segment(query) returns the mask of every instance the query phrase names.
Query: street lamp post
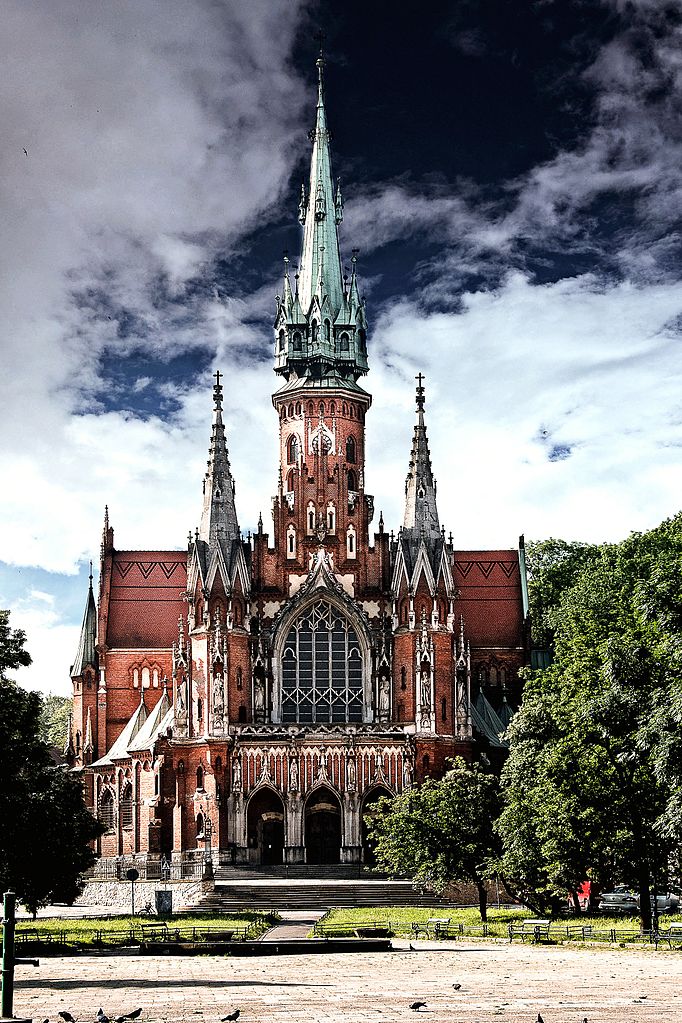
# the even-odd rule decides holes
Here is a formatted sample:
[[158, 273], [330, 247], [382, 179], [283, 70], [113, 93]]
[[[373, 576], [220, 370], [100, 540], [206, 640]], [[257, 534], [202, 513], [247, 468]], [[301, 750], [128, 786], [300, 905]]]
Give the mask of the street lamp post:
[[211, 818], [207, 815], [205, 819], [204, 828], [205, 854], [205, 862], [208, 868], [212, 867], [211, 841], [212, 837], [213, 826]]

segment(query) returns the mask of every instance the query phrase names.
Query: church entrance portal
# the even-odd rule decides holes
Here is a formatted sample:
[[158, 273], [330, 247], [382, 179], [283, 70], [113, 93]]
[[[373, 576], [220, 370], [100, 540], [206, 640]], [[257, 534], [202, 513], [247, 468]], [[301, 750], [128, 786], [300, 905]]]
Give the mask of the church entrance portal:
[[281, 798], [270, 789], [264, 789], [253, 796], [248, 805], [247, 814], [247, 830], [250, 861], [266, 865], [277, 865], [283, 863], [284, 835], [284, 808]]
[[370, 840], [367, 819], [371, 814], [377, 803], [383, 797], [391, 797], [392, 795], [388, 789], [379, 787], [374, 789], [369, 793], [364, 801], [362, 809], [362, 837], [363, 863], [368, 866], [376, 866], [376, 859], [374, 851], [374, 843]]
[[325, 788], [314, 791], [307, 800], [305, 808], [305, 834], [306, 862], [316, 864], [340, 863], [341, 833], [341, 807], [338, 799], [331, 790]]

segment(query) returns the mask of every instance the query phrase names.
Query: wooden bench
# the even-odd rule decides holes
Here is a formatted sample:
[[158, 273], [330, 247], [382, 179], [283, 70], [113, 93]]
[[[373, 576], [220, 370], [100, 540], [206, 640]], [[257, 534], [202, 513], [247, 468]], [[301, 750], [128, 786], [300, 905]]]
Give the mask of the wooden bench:
[[50, 932], [40, 932], [35, 928], [22, 928], [15, 931], [15, 940], [19, 943], [51, 943], [53, 940], [53, 934]]
[[526, 919], [517, 924], [508, 924], [509, 939], [511, 943], [515, 937], [519, 937], [523, 940], [530, 938], [536, 942], [549, 937], [550, 919]]
[[438, 938], [442, 933], [447, 931], [449, 927], [451, 918], [438, 918], [434, 917], [428, 919], [426, 923], [413, 922], [412, 927], [412, 931], [415, 938], [419, 938], [420, 934], [424, 934], [428, 938]]
[[154, 923], [139, 925], [142, 933], [142, 940], [144, 943], [153, 942], [166, 942], [179, 939], [179, 929], [169, 929], [168, 924], [164, 921], [158, 921]]
[[660, 931], [654, 934], [654, 941], [657, 948], [659, 942], [667, 941], [670, 948], [673, 948], [673, 943], [678, 944], [682, 944], [682, 923], [671, 923], [665, 931]]

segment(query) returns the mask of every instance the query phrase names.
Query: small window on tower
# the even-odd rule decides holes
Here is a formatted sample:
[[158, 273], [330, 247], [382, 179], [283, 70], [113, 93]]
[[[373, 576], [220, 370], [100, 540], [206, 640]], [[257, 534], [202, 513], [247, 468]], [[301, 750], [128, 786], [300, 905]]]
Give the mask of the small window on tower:
[[353, 492], [357, 490], [357, 478], [356, 474], [354, 470], [349, 470], [347, 478], [348, 490]]
[[356, 540], [354, 527], [352, 525], [348, 527], [347, 536], [347, 557], [350, 559], [355, 559], [356, 555]]
[[344, 332], [340, 335], [340, 352], [349, 352], [349, 337], [348, 333]]
[[335, 508], [333, 504], [329, 504], [327, 511], [327, 528], [330, 533], [333, 533], [335, 530]]
[[296, 535], [294, 526], [290, 525], [287, 530], [287, 557], [291, 559], [296, 558]]
[[324, 323], [325, 335], [325, 340], [328, 344], [331, 339], [331, 325], [329, 320], [325, 319]]
[[200, 765], [196, 771], [196, 788], [198, 791], [202, 791], [204, 787], [204, 773], [203, 769]]
[[292, 493], [294, 490], [294, 470], [292, 469], [288, 471], [286, 485], [287, 492]]
[[287, 460], [289, 464], [297, 464], [300, 452], [300, 445], [297, 436], [292, 434], [289, 439], [287, 445]]
[[302, 350], [302, 336], [299, 331], [295, 331], [293, 335], [293, 347], [294, 351], [299, 352]]
[[355, 439], [351, 436], [347, 438], [346, 445], [346, 461], [351, 464], [355, 464], [356, 460], [356, 446]]
[[307, 530], [309, 533], [313, 533], [315, 529], [315, 507], [313, 503], [309, 501], [307, 508]]
[[283, 329], [279, 331], [279, 351], [283, 351], [285, 347], [285, 332]]

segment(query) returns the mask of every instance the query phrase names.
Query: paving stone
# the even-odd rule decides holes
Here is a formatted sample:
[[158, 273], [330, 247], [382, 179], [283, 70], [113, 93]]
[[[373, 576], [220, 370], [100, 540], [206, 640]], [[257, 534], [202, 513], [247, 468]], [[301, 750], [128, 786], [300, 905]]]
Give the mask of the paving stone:
[[142, 1006], [141, 1023], [214, 1023], [237, 1006], [241, 1011], [240, 1023], [348, 1023], [390, 1023], [416, 1020], [408, 1005], [416, 999], [428, 1003], [421, 1013], [431, 1023], [487, 1023], [495, 1019], [516, 1023], [535, 1023], [539, 1011], [547, 1023], [580, 1023], [585, 1015], [591, 1023], [667, 1023], [682, 1020], [682, 954], [652, 950], [521, 946], [502, 943], [420, 943], [418, 951], [410, 951], [407, 943], [393, 952], [250, 958], [208, 957], [106, 957], [42, 958], [38, 969], [17, 966], [14, 1014], [59, 1023], [57, 1012], [68, 1008], [80, 1023], [93, 1023], [100, 1005], [110, 1017]]

